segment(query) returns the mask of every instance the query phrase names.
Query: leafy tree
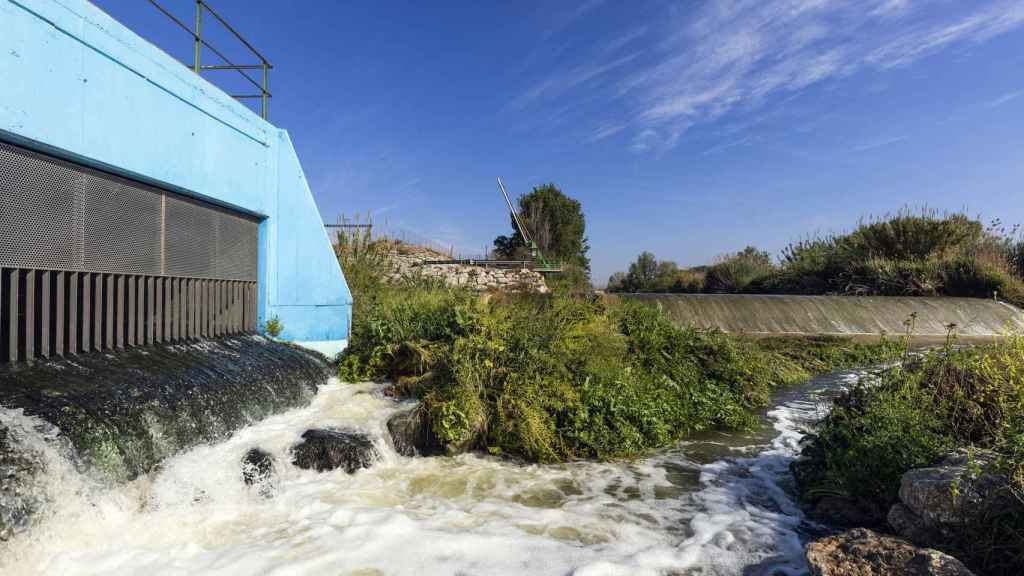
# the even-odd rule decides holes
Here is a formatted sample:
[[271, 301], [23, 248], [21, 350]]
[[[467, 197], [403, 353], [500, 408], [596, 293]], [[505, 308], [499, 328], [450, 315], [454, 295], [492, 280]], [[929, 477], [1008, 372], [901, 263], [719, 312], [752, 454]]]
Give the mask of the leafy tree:
[[[590, 264], [587, 254], [589, 247], [585, 232], [585, 220], [580, 202], [565, 195], [553, 183], [533, 188], [530, 193], [518, 198], [518, 215], [545, 257], [562, 259], [563, 264], [578, 268], [589, 276]], [[519, 259], [527, 256], [525, 240], [512, 219], [513, 234], [509, 236], [501, 235], [494, 240], [495, 255], [500, 258]]]
[[650, 290], [654, 286], [658, 276], [658, 263], [653, 253], [645, 251], [638, 256], [636, 261], [630, 264], [628, 272], [626, 276], [626, 285], [630, 291], [641, 291]]
[[626, 291], [626, 274], [620, 271], [612, 274], [609, 278], [606, 289], [609, 292], [622, 292]]

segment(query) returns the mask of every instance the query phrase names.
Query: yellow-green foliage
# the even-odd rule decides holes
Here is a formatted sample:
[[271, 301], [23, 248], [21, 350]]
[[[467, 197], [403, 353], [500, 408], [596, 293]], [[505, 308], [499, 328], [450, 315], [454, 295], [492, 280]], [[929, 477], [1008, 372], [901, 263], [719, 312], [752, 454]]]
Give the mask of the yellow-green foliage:
[[[811, 372], [834, 368], [846, 358], [823, 357], [808, 363], [800, 354], [784, 354], [782, 343], [774, 350], [718, 332], [676, 328], [660, 310], [634, 303], [606, 302], [596, 297], [500, 295], [484, 300], [461, 291], [438, 287], [410, 286], [382, 289], [356, 312], [351, 345], [342, 362], [341, 375], [344, 380], [388, 379], [421, 397], [436, 437], [453, 452], [476, 449], [542, 462], [589, 458], [628, 457], [674, 441], [694, 431], [715, 428], [740, 428], [752, 423], [754, 411], [765, 406], [774, 387], [808, 378]], [[865, 346], [836, 341], [835, 345], [863, 350], [855, 356], [857, 362], [876, 361], [892, 350], [892, 346]]]

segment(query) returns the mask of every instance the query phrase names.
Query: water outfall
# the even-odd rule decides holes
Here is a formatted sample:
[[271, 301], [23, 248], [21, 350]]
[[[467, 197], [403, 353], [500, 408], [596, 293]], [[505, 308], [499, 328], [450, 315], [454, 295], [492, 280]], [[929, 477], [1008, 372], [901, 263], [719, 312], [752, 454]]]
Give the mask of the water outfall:
[[324, 356], [257, 336], [237, 336], [218, 340], [92, 354], [0, 368], [0, 540], [5, 540], [28, 524], [31, 516], [47, 505], [49, 487], [60, 466], [91, 475], [106, 483], [129, 481], [154, 469], [163, 459], [195, 445], [222, 441], [240, 428], [278, 412], [306, 404], [329, 376], [329, 364]]

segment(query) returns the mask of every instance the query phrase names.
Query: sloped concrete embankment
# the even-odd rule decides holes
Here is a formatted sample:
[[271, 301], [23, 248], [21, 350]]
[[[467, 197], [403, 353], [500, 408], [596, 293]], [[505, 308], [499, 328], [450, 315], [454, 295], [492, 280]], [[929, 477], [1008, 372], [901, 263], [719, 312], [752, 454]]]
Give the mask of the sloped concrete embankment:
[[0, 367], [0, 542], [22, 529], [53, 500], [62, 474], [86, 474], [101, 482], [123, 482], [149, 472], [165, 458], [195, 445], [223, 440], [233, 432], [266, 416], [309, 403], [317, 388], [329, 379], [330, 365], [324, 356], [257, 336], [240, 336], [180, 345], [165, 345]]
[[759, 336], [786, 335], [817, 335], [863, 337], [905, 334], [907, 327], [904, 321], [914, 316], [914, 338], [922, 340], [936, 340], [945, 338], [951, 324], [955, 324], [956, 333], [962, 340], [985, 339], [1006, 334], [1024, 332], [1024, 312], [1010, 305], [993, 300], [962, 298], [819, 296], [779, 295], [687, 294], [629, 294], [621, 297], [661, 306], [672, 319], [680, 324]]

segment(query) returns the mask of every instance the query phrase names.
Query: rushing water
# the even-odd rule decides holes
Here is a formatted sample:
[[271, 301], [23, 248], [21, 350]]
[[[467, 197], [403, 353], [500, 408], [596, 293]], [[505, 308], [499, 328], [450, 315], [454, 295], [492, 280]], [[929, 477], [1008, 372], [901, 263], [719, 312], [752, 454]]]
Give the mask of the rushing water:
[[[69, 462], [52, 468], [49, 512], [36, 526], [0, 547], [0, 574], [143, 574], [147, 576], [196, 574], [351, 575], [406, 574], [578, 574], [805, 574], [801, 543], [809, 526], [794, 503], [787, 466], [797, 451], [801, 425], [821, 415], [824, 396], [856, 377], [850, 373], [816, 379], [780, 397], [760, 429], [736, 435], [707, 435], [638, 462], [523, 465], [478, 455], [410, 459], [396, 454], [386, 439], [385, 420], [403, 407], [380, 395], [376, 385], [331, 383], [321, 389], [310, 406], [277, 415], [237, 432], [227, 442], [195, 448], [166, 461], [158, 471], [112, 489], [77, 473]], [[288, 464], [287, 451], [305, 429], [327, 426], [361, 429], [374, 437], [382, 461], [353, 475], [300, 470]], [[271, 499], [241, 482], [241, 455], [258, 446], [276, 455], [278, 473]]]

